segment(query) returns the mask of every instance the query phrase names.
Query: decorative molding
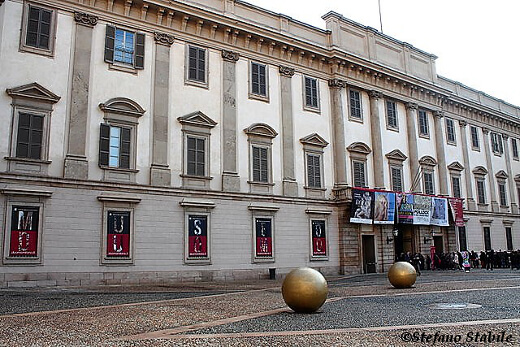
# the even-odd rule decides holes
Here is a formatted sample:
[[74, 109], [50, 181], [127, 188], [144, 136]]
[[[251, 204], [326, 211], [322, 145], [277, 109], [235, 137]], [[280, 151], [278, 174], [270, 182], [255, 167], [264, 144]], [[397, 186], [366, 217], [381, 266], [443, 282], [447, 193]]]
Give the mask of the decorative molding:
[[174, 36], [169, 34], [158, 32], [154, 32], [154, 39], [156, 43], [168, 46], [171, 46], [174, 42]]
[[435, 166], [438, 164], [436, 160], [433, 157], [426, 155], [419, 159], [419, 164], [422, 166], [434, 167]]
[[444, 116], [444, 112], [442, 111], [436, 110], [432, 112], [434, 117], [441, 118], [445, 117]]
[[484, 176], [488, 174], [488, 170], [482, 166], [477, 166], [476, 168], [472, 170], [472, 173], [477, 176]]
[[139, 203], [142, 199], [138, 196], [133, 195], [111, 194], [102, 193], [102, 194], [97, 197], [98, 200], [104, 202], [110, 202], [129, 203]]
[[505, 180], [508, 179], [509, 175], [503, 170], [498, 171], [495, 175], [495, 176], [497, 179], [501, 179]]
[[300, 142], [303, 144], [315, 146], [323, 148], [327, 146], [329, 143], [316, 133], [314, 133], [300, 139]]
[[93, 27], [97, 24], [98, 20], [98, 17], [90, 14], [75, 11], [74, 14], [74, 20], [79, 24], [85, 25], [89, 27]]
[[406, 105], [405, 106], [408, 111], [408, 109], [417, 110], [418, 108], [418, 104], [409, 102], [404, 104]]
[[467, 122], [464, 120], [459, 120], [459, 126], [461, 127], [465, 127], [467, 126]]
[[277, 136], [278, 134], [273, 128], [266, 124], [262, 123], [255, 123], [248, 127], [248, 128], [244, 129], [244, 132], [248, 135], [253, 135], [266, 137], [273, 138]]
[[185, 208], [193, 207], [198, 208], [209, 208], [211, 209], [216, 207], [216, 203], [212, 201], [195, 199], [184, 198], [183, 200], [179, 202], [180, 205]]
[[490, 129], [485, 127], [482, 127], [482, 131], [484, 135], [488, 135], [490, 131]]
[[266, 204], [259, 204], [251, 203], [248, 207], [249, 210], [254, 211], [274, 212], [277, 212], [280, 208], [280, 207], [276, 205]]
[[236, 63], [234, 62], [238, 61], [240, 56], [238, 52], [235, 52], [227, 50], [222, 50], [221, 52], [222, 58], [226, 61]]
[[312, 208], [308, 208], [304, 211], [308, 214], [326, 215], [330, 215], [333, 211], [329, 209]]
[[360, 142], [355, 142], [350, 145], [347, 147], [347, 151], [361, 154], [366, 155], [370, 154], [372, 150], [371, 150], [369, 146], [364, 143]]
[[32, 83], [13, 88], [6, 89], [6, 93], [13, 98], [35, 99], [41, 102], [52, 104], [57, 103], [61, 98], [39, 84], [35, 82]]
[[387, 159], [396, 161], [403, 162], [407, 159], [407, 157], [404, 153], [397, 149], [395, 149], [385, 155], [385, 156]]
[[447, 166], [450, 171], [455, 171], [460, 172], [464, 170], [464, 166], [457, 161], [454, 162]]
[[121, 97], [117, 97], [111, 99], [104, 103], [100, 103], [99, 107], [103, 112], [108, 113], [112, 113], [119, 114], [127, 116], [136, 117], [140, 117], [146, 112], [139, 104], [132, 100], [127, 98]]
[[28, 196], [47, 197], [51, 197], [53, 193], [53, 191], [49, 190], [31, 189], [20, 187], [6, 187], [0, 189], [0, 193], [5, 195], [12, 196]]
[[380, 92], [375, 90], [371, 90], [370, 92], [369, 90], [369, 94], [368, 92], [370, 98], [372, 98], [379, 99], [383, 97], [383, 93]]
[[295, 72], [294, 68], [292, 68], [284, 66], [279, 66], [279, 72], [282, 76], [291, 77], [293, 76]]
[[504, 133], [501, 134], [504, 141], [507, 141], [509, 139], [509, 135]]
[[179, 117], [177, 119], [181, 124], [186, 125], [190, 125], [200, 127], [211, 128], [216, 127], [217, 123], [200, 111], [198, 111]]
[[330, 79], [328, 82], [329, 87], [336, 88], [340, 88], [338, 89], [345, 88], [347, 84], [345, 81], [344, 81], [337, 78], [333, 78], [335, 79]]

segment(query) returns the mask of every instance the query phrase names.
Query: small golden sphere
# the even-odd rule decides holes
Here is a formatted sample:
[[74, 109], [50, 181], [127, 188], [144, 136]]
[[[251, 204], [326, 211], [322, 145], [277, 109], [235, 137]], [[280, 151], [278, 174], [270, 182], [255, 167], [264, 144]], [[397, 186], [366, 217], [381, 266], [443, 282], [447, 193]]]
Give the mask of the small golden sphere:
[[316, 311], [323, 305], [327, 298], [328, 290], [327, 282], [321, 273], [311, 268], [306, 267], [302, 267], [292, 270], [285, 278], [282, 287], [282, 293], [284, 300], [288, 306], [296, 312], [301, 313], [311, 313]]
[[390, 268], [388, 272], [388, 278], [391, 284], [396, 288], [410, 288], [416, 282], [417, 274], [415, 268], [408, 262], [401, 261], [393, 264]]

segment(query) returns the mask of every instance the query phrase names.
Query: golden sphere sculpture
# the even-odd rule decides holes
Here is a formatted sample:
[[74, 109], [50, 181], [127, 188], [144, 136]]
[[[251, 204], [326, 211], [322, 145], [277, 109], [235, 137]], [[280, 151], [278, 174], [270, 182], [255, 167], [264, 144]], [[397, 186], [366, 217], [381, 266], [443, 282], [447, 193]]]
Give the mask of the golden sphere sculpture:
[[282, 295], [286, 304], [297, 313], [311, 313], [316, 311], [323, 305], [327, 298], [328, 290], [327, 282], [321, 273], [311, 268], [306, 267], [302, 267], [292, 270], [285, 278], [282, 287]]
[[417, 275], [415, 268], [408, 262], [401, 261], [393, 264], [390, 268], [388, 272], [388, 278], [391, 284], [396, 288], [411, 288], [416, 281]]

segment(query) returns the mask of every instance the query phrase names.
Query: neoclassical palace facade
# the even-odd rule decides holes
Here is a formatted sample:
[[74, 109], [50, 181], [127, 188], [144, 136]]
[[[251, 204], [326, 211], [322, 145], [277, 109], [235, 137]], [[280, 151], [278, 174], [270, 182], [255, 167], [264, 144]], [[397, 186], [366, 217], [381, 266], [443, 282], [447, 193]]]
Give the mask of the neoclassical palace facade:
[[[120, 284], [260, 278], [283, 274], [295, 267], [309, 266], [328, 274], [385, 272], [400, 252], [451, 252], [459, 250], [512, 250], [520, 247], [519, 186], [520, 108], [436, 74], [435, 56], [332, 12], [325, 14], [326, 31], [238, 0], [0, 0], [0, 111], [4, 126], [0, 127], [0, 286]], [[451, 214], [446, 225], [357, 222], [351, 216], [355, 187], [368, 191], [405, 192], [440, 198], [457, 197], [463, 198], [463, 224], [456, 224]]]

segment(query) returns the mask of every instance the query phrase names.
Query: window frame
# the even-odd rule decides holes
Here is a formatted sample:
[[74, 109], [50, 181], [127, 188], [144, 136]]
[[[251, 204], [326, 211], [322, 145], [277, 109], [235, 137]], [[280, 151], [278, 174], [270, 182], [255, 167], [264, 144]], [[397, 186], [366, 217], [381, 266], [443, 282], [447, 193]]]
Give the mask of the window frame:
[[498, 186], [499, 198], [500, 206], [503, 208], [508, 207], [507, 190], [506, 182], [503, 180], [498, 180], [497, 185]]
[[419, 136], [423, 138], [428, 138], [430, 137], [429, 124], [429, 119], [427, 111], [424, 109], [419, 108], [417, 112], [418, 122], [418, 128]]
[[[358, 188], [366, 188], [368, 187], [367, 182], [367, 169], [366, 167], [367, 161], [356, 158], [351, 160], [352, 170], [352, 186]], [[362, 169], [363, 181], [363, 185], [357, 185], [356, 178], [356, 164], [361, 165]]]
[[[266, 124], [262, 123], [255, 123], [244, 130], [248, 137], [248, 165], [249, 171], [248, 178], [249, 176], [248, 182], [251, 192], [272, 194], [272, 187], [274, 186], [273, 179], [272, 150], [273, 140], [278, 134], [273, 128]], [[254, 178], [254, 147], [263, 148], [267, 150], [267, 163], [268, 169], [267, 178], [267, 182], [257, 181]]]
[[[216, 204], [210, 201], [189, 198], [185, 198], [179, 203], [184, 209], [184, 264], [189, 265], [212, 265], [212, 214], [211, 210], [215, 208]], [[190, 238], [189, 231], [189, 220], [190, 216], [202, 216], [206, 218], [206, 256], [195, 257], [189, 255]]]
[[473, 150], [478, 151], [480, 151], [480, 140], [479, 136], [478, 127], [474, 126], [470, 126], [471, 145]]
[[[321, 107], [320, 96], [319, 80], [316, 78], [304, 75], [303, 76], [303, 101], [304, 109], [308, 111], [316, 112], [320, 112]], [[307, 81], [315, 84], [315, 86], [310, 85], [311, 95], [308, 95]], [[310, 105], [307, 101], [309, 96], [311, 101], [315, 99], [317, 104], [311, 103]], [[315, 95], [312, 94], [315, 93]]]
[[[399, 132], [399, 122], [397, 108], [397, 103], [393, 100], [386, 99], [385, 102], [386, 124], [387, 129]], [[391, 124], [391, 119], [394, 119], [395, 123], [396, 124]]]
[[[257, 61], [250, 61], [249, 66], [249, 98], [255, 99], [263, 101], [269, 101], [269, 67], [267, 64], [261, 63]], [[254, 91], [254, 66], [263, 67], [264, 69], [264, 78], [263, 82], [265, 90], [265, 93], [257, 92]], [[259, 87], [261, 88], [262, 84], [259, 80]], [[259, 77], [260, 80], [260, 74]]]
[[446, 133], [446, 140], [448, 144], [452, 145], [456, 145], [456, 132], [455, 127], [454, 120], [446, 117], [445, 119]]
[[490, 132], [491, 149], [492, 149], [493, 154], [500, 156], [503, 154], [503, 139], [501, 134], [494, 132]]
[[[145, 44], [146, 38], [144, 33], [134, 30], [115, 25], [107, 24], [105, 32], [105, 38], [104, 61], [109, 64], [109, 68], [112, 69], [127, 72], [136, 73], [137, 70], [144, 70], [145, 48], [146, 48]], [[116, 60], [116, 35], [118, 31], [122, 31], [124, 33], [131, 33], [134, 37], [132, 57], [132, 63], [124, 62], [126, 61]]]
[[[451, 174], [452, 192], [452, 196], [457, 198], [461, 198], [462, 196], [461, 178], [460, 175]], [[456, 180], [458, 182], [457, 185], [455, 184]]]
[[[323, 189], [323, 154], [317, 151], [311, 151], [307, 150], [305, 153], [306, 178], [306, 188], [313, 189]], [[311, 177], [311, 172], [309, 172], [309, 157], [314, 157], [319, 161], [317, 166], [313, 164], [313, 170], [317, 168], [319, 172], [318, 171], [318, 175], [313, 171], [312, 180]], [[318, 184], [315, 184], [316, 179], [319, 180]], [[315, 182], [311, 184], [311, 181]], [[320, 176], [318, 178], [315, 176]]]
[[[198, 45], [188, 43], [184, 46], [186, 47], [185, 58], [185, 84], [199, 87], [208, 88], [209, 86], [209, 49]], [[191, 62], [190, 55], [190, 49], [197, 49], [197, 53], [204, 51], [204, 79], [192, 78], [190, 76], [190, 71], [191, 67], [190, 60]], [[197, 66], [199, 63], [199, 59], [197, 56]], [[197, 70], [199, 68], [198, 66], [194, 68]]]
[[489, 225], [484, 225], [482, 231], [483, 229], [484, 248], [485, 251], [491, 250], [492, 248], [491, 228], [491, 226]]
[[[363, 123], [363, 113], [362, 96], [362, 92], [359, 90], [353, 88], [349, 88], [348, 91], [348, 96], [349, 116], [349, 120], [350, 120], [354, 121]], [[357, 100], [353, 100], [353, 99], [354, 94], [358, 99]], [[356, 105], [359, 104], [359, 107]]]
[[[434, 195], [435, 193], [435, 183], [434, 174], [433, 170], [424, 170], [423, 173], [423, 190], [425, 194], [430, 195]], [[428, 177], [429, 179], [426, 178]]]
[[513, 138], [511, 138], [511, 142], [512, 154], [513, 159], [517, 161], [520, 160], [519, 155], [518, 144], [517, 139]]
[[[404, 190], [403, 173], [403, 169], [402, 165], [395, 165], [390, 164], [390, 176], [391, 190], [395, 192], [403, 192]], [[397, 189], [398, 187], [395, 186], [394, 181], [395, 176], [394, 175], [394, 171], [395, 169], [398, 173], [399, 172], [400, 189]]]
[[[25, 2], [23, 7], [22, 22], [21, 32], [19, 46], [19, 51], [37, 54], [46, 56], [53, 57], [55, 53], [56, 30], [57, 24], [57, 10], [53, 8], [43, 5], [37, 4], [37, 5], [30, 2]], [[49, 47], [45, 48], [37, 47], [27, 44], [27, 34], [29, 23], [29, 19], [30, 11], [31, 7], [38, 8], [42, 10], [51, 12], [50, 17], [51, 22], [49, 29]]]
[[510, 224], [506, 224], [505, 228], [506, 240], [506, 246], [508, 251], [513, 251], [514, 249], [512, 233], [512, 225]]
[[486, 193], [485, 178], [483, 177], [478, 177], [474, 180], [476, 180], [476, 186], [477, 204], [482, 205], [487, 205], [486, 197]]

